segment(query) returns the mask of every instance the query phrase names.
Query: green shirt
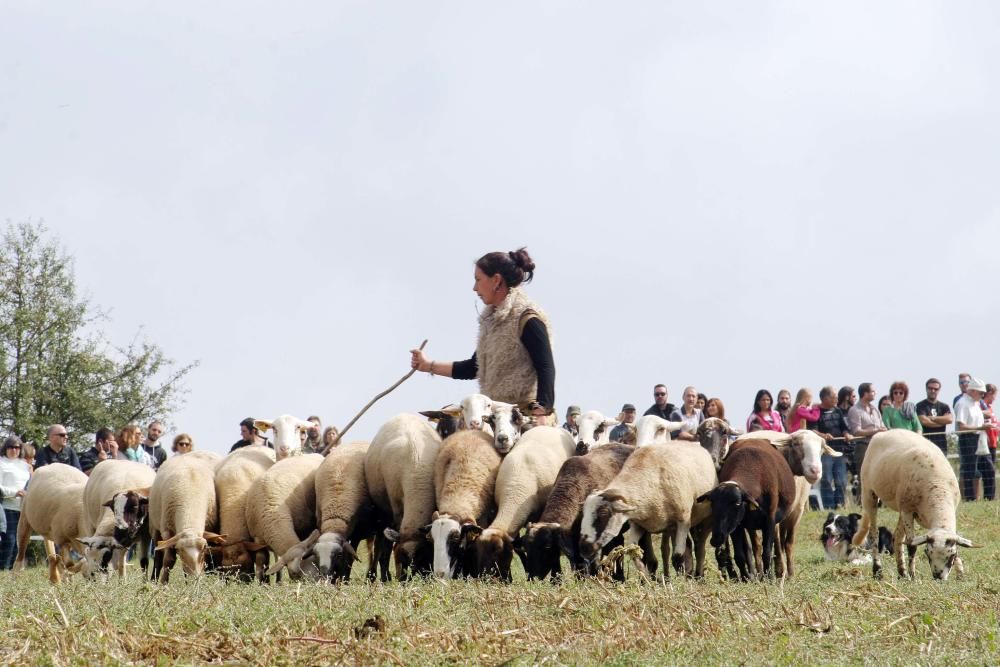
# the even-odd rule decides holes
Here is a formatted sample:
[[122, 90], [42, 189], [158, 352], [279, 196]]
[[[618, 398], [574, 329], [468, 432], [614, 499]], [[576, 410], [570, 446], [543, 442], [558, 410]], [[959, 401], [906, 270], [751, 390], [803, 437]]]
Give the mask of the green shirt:
[[890, 429], [895, 428], [906, 429], [918, 433], [922, 433], [922, 427], [915, 413], [912, 418], [908, 419], [897, 409], [891, 405], [887, 405], [883, 411], [882, 415], [885, 426]]

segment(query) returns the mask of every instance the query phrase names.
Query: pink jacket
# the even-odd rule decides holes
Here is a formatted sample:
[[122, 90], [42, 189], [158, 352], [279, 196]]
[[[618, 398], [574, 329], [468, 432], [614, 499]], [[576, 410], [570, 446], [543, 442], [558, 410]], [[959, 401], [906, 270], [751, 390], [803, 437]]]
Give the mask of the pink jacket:
[[803, 406], [798, 406], [790, 416], [787, 431], [792, 433], [805, 427], [804, 422], [814, 422], [818, 421], [821, 413], [819, 407], [810, 408]]

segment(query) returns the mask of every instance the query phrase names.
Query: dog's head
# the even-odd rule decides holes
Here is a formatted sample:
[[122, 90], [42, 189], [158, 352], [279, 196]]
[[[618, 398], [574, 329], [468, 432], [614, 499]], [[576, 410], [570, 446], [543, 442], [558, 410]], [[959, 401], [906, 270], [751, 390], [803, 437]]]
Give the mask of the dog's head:
[[854, 513], [842, 515], [830, 512], [823, 525], [823, 530], [820, 539], [824, 546], [825, 554], [828, 560], [847, 560], [851, 542], [857, 530], [861, 515]]

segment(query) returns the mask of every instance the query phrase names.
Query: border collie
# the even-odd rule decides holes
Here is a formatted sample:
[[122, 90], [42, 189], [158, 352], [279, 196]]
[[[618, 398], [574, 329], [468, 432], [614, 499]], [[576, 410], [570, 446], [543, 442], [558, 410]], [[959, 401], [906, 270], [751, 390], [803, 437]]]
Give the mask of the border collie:
[[[832, 561], [848, 561], [854, 564], [863, 564], [870, 561], [871, 556], [867, 554], [860, 554], [851, 547], [851, 542], [857, 531], [861, 518], [861, 514], [853, 513], [843, 516], [830, 511], [823, 525], [823, 530], [819, 541], [823, 542], [826, 559]], [[893, 535], [887, 528], [879, 526], [878, 531], [878, 548], [880, 553], [893, 554]]]

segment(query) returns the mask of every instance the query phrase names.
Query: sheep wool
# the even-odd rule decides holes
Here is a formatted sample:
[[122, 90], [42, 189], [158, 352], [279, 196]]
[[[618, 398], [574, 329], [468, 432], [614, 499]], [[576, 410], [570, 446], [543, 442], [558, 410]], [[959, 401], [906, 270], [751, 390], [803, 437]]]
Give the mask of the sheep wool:
[[480, 325], [476, 356], [481, 393], [497, 401], [524, 405], [537, 397], [537, 376], [529, 355], [521, 341], [522, 323], [534, 316], [544, 322], [551, 344], [552, 330], [545, 313], [518, 288], [511, 288], [504, 302], [497, 306], [488, 306], [480, 316]]

